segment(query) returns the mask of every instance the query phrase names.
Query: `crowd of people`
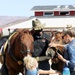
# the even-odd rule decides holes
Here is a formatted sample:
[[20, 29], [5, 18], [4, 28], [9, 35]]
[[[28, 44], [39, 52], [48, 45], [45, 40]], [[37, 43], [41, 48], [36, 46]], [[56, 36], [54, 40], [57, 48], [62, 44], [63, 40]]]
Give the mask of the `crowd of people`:
[[[65, 66], [69, 67], [71, 74], [72, 75], [74, 75], [74, 71], [75, 67], [74, 68], [75, 64], [75, 60], [74, 55], [75, 55], [74, 46], [75, 48], [74, 44], [75, 42], [74, 41], [75, 39], [74, 36], [75, 38], [74, 34], [74, 30], [73, 30], [71, 25], [67, 25], [66, 29], [62, 31], [62, 34], [59, 34], [59, 37], [61, 35], [62, 38], [60, 38], [64, 40], [63, 41], [64, 44], [59, 43], [61, 44], [59, 44], [55, 42], [51, 41], [50, 42], [51, 36], [46, 34], [46, 33], [43, 32], [43, 27], [46, 25], [42, 24], [41, 23], [38, 19], [36, 19], [32, 21], [32, 32], [34, 39], [35, 43], [34, 41], [34, 50], [35, 50], [33, 54], [33, 57], [35, 57], [39, 59], [38, 62], [39, 63], [38, 68], [44, 70], [50, 70], [50, 66], [48, 61], [49, 61], [50, 58], [47, 59], [46, 56], [46, 51], [49, 45], [51, 47], [59, 48], [60, 52], [61, 51], [63, 50], [64, 54], [64, 56], [63, 56], [59, 53], [57, 51], [57, 56], [60, 60], [64, 62], [66, 64], [62, 67], [64, 68], [64, 66]], [[64, 49], [60, 49], [59, 47], [64, 48]]]
[[[42, 55], [42, 57], [45, 56], [43, 59], [45, 59], [45, 60], [41, 61], [40, 59], [39, 61], [39, 63], [38, 68], [41, 69], [45, 70], [49, 70], [50, 68], [49, 69], [50, 66], [48, 61], [50, 60], [48, 59], [46, 59], [45, 58], [46, 56], [46, 51], [49, 45], [51, 47], [59, 48], [60, 52], [61, 51], [63, 50], [64, 54], [64, 56], [63, 56], [59, 53], [57, 51], [57, 56], [60, 60], [64, 62], [66, 64], [62, 67], [64, 68], [65, 66], [69, 67], [71, 74], [72, 75], [74, 75], [75, 73], [75, 56], [74, 58], [75, 54], [75, 50], [74, 52], [75, 46], [75, 37], [74, 39], [75, 35], [75, 31], [72, 29], [72, 25], [67, 25], [67, 27], [61, 32], [63, 33], [58, 36], [62, 35], [61, 36], [63, 40], [63, 42], [64, 44], [59, 43], [61, 44], [59, 44], [52, 41], [50, 41], [51, 37], [51, 36], [48, 35], [43, 32], [43, 30], [44, 24], [40, 24], [42, 23], [37, 19], [32, 21], [32, 25], [33, 29], [32, 29], [34, 33], [33, 32], [34, 42], [35, 40], [34, 49], [35, 50], [33, 56], [35, 57], [39, 57], [39, 59]], [[59, 47], [64, 48], [64, 49], [60, 49]]]
[[46, 24], [41, 24], [40, 20], [36, 19], [34, 20], [32, 20], [32, 28], [31, 32], [33, 36], [34, 40], [34, 52], [32, 53], [32, 57], [28, 55], [28, 56], [24, 58], [24, 62], [26, 66], [27, 72], [27, 74], [25, 75], [39, 75], [37, 74], [44, 75], [54, 74], [58, 74], [60, 73], [55, 70], [51, 70], [50, 67], [49, 61], [51, 58], [51, 57], [46, 55], [46, 51], [48, 47], [52, 47], [56, 48], [56, 50], [60, 50], [58, 51], [63, 52], [63, 55], [57, 51], [56, 51], [57, 53], [58, 60], [59, 59], [64, 63], [63, 67], [63, 69], [66, 65], [70, 70], [71, 75], [75, 75], [75, 56], [74, 58], [75, 54], [75, 50], [74, 52], [75, 48], [75, 32], [73, 28], [72, 30], [72, 25], [66, 25], [68, 26], [64, 29], [63, 30], [62, 32], [57, 31], [54, 36], [56, 37], [52, 38], [52, 35], [50, 35], [44, 32], [43, 29], [45, 25]]
[[[74, 52], [75, 46], [74, 47], [75, 43], [75, 32], [71, 25], [67, 25], [66, 29], [62, 31], [64, 32], [61, 33], [63, 33], [62, 37], [64, 44], [65, 45], [61, 44], [57, 44], [53, 42], [50, 43], [49, 46], [54, 47], [60, 47], [64, 48], [64, 56], [63, 56], [58, 53], [58, 58], [64, 62], [66, 64], [62, 67], [64, 68], [66, 65], [70, 70], [71, 75], [75, 75], [75, 60], [74, 55], [75, 57], [75, 50]], [[60, 49], [59, 49], [60, 51], [62, 50]]]

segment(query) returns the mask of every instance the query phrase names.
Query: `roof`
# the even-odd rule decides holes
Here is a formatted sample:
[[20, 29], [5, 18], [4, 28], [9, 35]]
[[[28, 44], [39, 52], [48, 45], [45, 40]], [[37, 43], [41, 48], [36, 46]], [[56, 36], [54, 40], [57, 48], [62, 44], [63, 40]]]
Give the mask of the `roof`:
[[11, 22], [10, 22], [5, 25], [1, 26], [1, 28], [4, 28], [15, 25], [16, 24], [17, 24], [27, 21], [29, 19], [24, 19], [22, 20], [18, 20]]
[[2, 28], [6, 26], [11, 25], [13, 24], [22, 22], [26, 20], [27, 19], [29, 19], [27, 17], [15, 16], [0, 16], [0, 27]]
[[35, 6], [30, 10], [37, 10], [35, 11], [42, 10], [50, 10], [61, 9], [59, 10], [64, 9], [74, 9], [75, 11], [75, 5], [51, 5], [49, 6]]

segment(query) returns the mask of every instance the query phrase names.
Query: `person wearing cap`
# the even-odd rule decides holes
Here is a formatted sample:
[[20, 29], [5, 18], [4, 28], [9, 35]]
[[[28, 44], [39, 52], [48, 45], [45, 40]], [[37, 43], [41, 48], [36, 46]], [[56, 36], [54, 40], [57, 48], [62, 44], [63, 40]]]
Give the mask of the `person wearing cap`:
[[74, 37], [75, 37], [75, 31], [72, 26], [73, 25], [67, 25], [66, 29], [71, 31]]
[[45, 70], [49, 70], [50, 68], [50, 66], [48, 60], [50, 59], [46, 59], [46, 52], [48, 45], [50, 41], [50, 35], [46, 34], [43, 30], [43, 29], [45, 25], [46, 24], [41, 24], [40, 20], [36, 19], [32, 21], [32, 34], [34, 38], [34, 49], [33, 56], [36, 57], [37, 61], [38, 59], [39, 65], [38, 67], [41, 69]]
[[72, 34], [72, 32], [68, 30], [69, 31], [65, 31], [63, 37], [66, 39], [64, 40], [69, 42], [68, 43], [67, 45], [56, 44], [54, 43], [50, 43], [49, 46], [56, 47], [64, 47], [65, 49], [66, 51], [67, 49], [68, 55], [68, 59], [64, 58], [63, 56], [58, 53], [58, 58], [63, 61], [66, 65], [68, 68], [69, 66], [70, 72], [71, 70], [71, 75], [75, 75], [75, 39]]
[[70, 24], [68, 24], [66, 28], [66, 29], [71, 30], [72, 30], [72, 25]]

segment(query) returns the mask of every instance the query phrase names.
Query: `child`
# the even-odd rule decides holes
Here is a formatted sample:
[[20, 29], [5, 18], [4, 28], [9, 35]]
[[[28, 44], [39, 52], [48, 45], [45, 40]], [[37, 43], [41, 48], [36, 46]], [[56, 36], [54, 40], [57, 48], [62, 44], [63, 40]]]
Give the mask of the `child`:
[[56, 74], [60, 75], [54, 70], [44, 70], [38, 69], [38, 63], [36, 59], [28, 55], [28, 56], [24, 58], [24, 64], [26, 65], [26, 69], [27, 69], [26, 75], [33, 75], [46, 74]]

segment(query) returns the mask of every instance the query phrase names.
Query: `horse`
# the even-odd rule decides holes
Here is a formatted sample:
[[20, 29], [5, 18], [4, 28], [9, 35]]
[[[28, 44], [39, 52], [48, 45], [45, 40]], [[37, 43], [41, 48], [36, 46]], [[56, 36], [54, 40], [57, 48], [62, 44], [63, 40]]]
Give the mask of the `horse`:
[[[64, 71], [63, 70], [64, 63], [60, 60], [58, 59], [57, 54], [58, 53], [62, 55], [64, 55], [64, 49], [60, 47], [55, 47], [57, 48], [53, 47], [48, 47], [46, 53], [46, 55], [50, 56], [51, 58], [50, 62], [51, 68], [52, 69], [56, 70], [60, 72]], [[53, 39], [52, 37], [51, 42], [58, 43], [59, 44], [63, 44], [62, 33], [57, 31], [54, 33]], [[52, 63], [52, 64], [51, 65], [51, 63]]]
[[19, 74], [20, 71], [23, 75], [25, 75], [25, 66], [23, 62], [23, 58], [29, 54], [30, 55], [32, 55], [33, 49], [33, 44], [34, 40], [29, 30], [23, 29], [17, 29], [16, 32], [13, 32], [8, 39], [5, 44], [4, 49], [5, 53], [4, 54], [4, 64], [6, 67], [7, 72], [8, 70], [7, 75], [15, 75]]

